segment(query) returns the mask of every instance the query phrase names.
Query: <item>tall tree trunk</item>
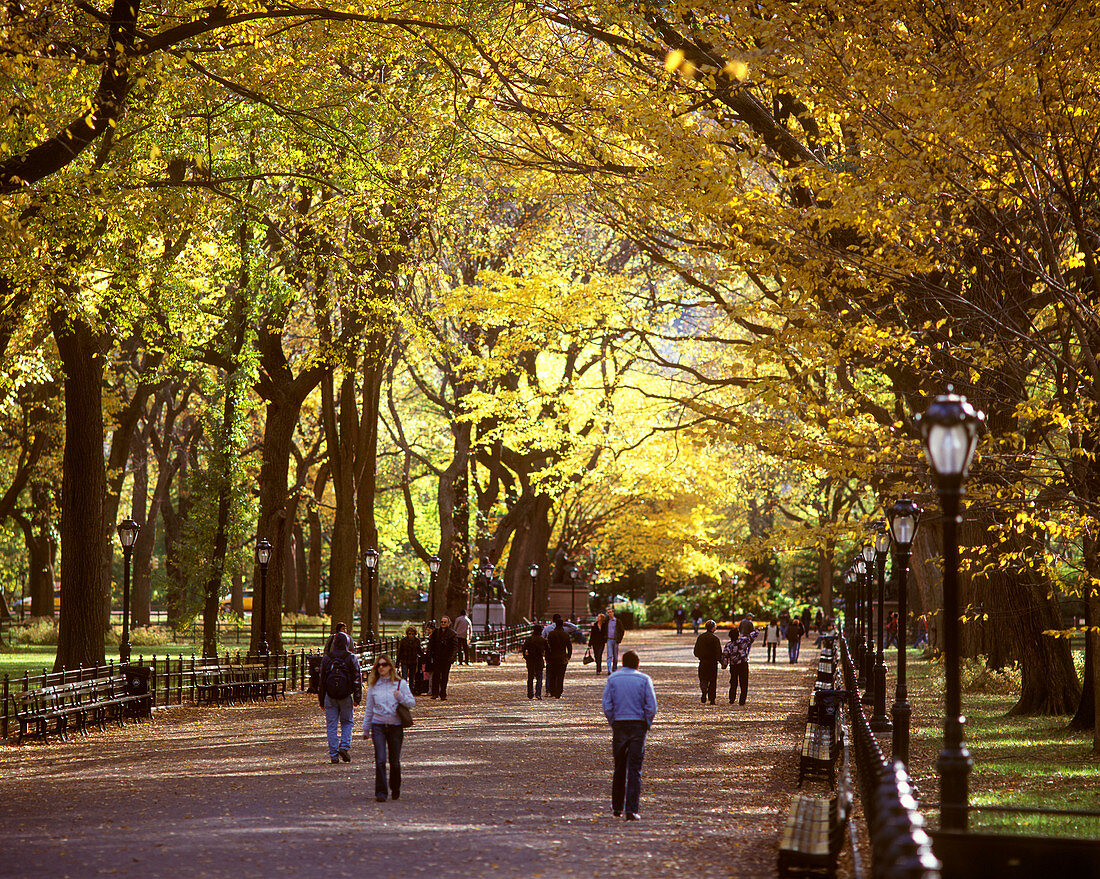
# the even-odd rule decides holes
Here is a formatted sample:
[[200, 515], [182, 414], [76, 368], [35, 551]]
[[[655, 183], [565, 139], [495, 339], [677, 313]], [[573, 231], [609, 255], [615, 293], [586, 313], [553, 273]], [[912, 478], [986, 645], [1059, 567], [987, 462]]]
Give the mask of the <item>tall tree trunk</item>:
[[295, 561], [297, 596], [295, 607], [293, 612], [300, 613], [305, 611], [306, 596], [309, 591], [310, 580], [307, 559], [307, 553], [304, 529], [300, 517], [295, 519], [294, 528]]
[[62, 495], [60, 531], [62, 556], [60, 621], [55, 669], [102, 664], [105, 658], [104, 643], [106, 627], [102, 609], [107, 599], [107, 583], [102, 563], [106, 531], [103, 510], [106, 487], [106, 474], [103, 452], [105, 438], [102, 402], [103, 358], [100, 339], [82, 319], [51, 309], [50, 320], [65, 376], [65, 444], [62, 467]]
[[[356, 450], [356, 507], [358, 516], [359, 548], [361, 552], [369, 548], [378, 549], [378, 531], [375, 516], [375, 503], [377, 488], [377, 463], [379, 419], [388, 335], [387, 329], [368, 331], [362, 366], [362, 416], [359, 423]], [[380, 607], [378, 586], [384, 559], [380, 559], [377, 575], [370, 579], [365, 564], [360, 570], [362, 602], [361, 637], [365, 640], [366, 631], [380, 632]]]
[[322, 569], [322, 556], [323, 538], [322, 525], [318, 508], [328, 481], [329, 467], [325, 462], [319, 469], [314, 487], [314, 502], [310, 505], [308, 515], [310, 539], [309, 544], [309, 585], [306, 593], [305, 612], [311, 616], [318, 616], [328, 611], [321, 606], [319, 598]]
[[552, 501], [548, 495], [540, 494], [521, 503], [524, 509], [512, 536], [511, 546], [504, 576], [511, 595], [507, 605], [507, 621], [511, 624], [519, 624], [523, 619], [534, 619], [535, 598], [530, 575], [530, 564], [539, 564], [540, 573], [547, 564], [547, 549], [550, 537], [550, 526], [549, 517]]
[[354, 603], [357, 539], [355, 523], [355, 493], [352, 448], [352, 431], [357, 425], [357, 419], [351, 419], [351, 404], [345, 407], [342, 400], [345, 394], [354, 402], [354, 375], [349, 371], [342, 382], [340, 407], [338, 416], [333, 374], [328, 374], [322, 382], [322, 407], [328, 453], [327, 457], [335, 499], [333, 529], [330, 542], [330, 571], [329, 580], [330, 610], [333, 622], [345, 622], [351, 628], [354, 618]]
[[47, 485], [37, 481], [31, 483], [30, 490], [33, 515], [28, 518], [19, 513], [13, 513], [13, 517], [22, 531], [28, 555], [28, 592], [31, 599], [31, 616], [36, 617], [51, 617], [55, 616], [54, 597], [54, 558], [56, 547], [54, 543], [49, 515], [50, 505], [50, 491]]
[[451, 428], [454, 439], [454, 452], [451, 463], [439, 479], [438, 496], [440, 523], [440, 571], [436, 584], [436, 595], [430, 600], [429, 608], [434, 608], [437, 617], [450, 613], [460, 604], [465, 608], [469, 557], [469, 512], [467, 475], [470, 456], [472, 427], [467, 423], [452, 423]]

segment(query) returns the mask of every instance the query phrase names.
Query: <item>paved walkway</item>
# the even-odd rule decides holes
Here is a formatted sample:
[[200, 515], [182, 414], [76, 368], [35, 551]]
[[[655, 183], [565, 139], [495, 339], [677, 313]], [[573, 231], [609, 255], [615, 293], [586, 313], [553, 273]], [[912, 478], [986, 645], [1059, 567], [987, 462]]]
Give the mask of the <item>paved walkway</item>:
[[350, 765], [328, 763], [322, 713], [313, 697], [294, 693], [285, 702], [218, 709], [184, 707], [157, 713], [153, 722], [46, 745], [0, 746], [0, 877], [15, 876], [244, 877], [437, 877], [635, 879], [670, 876], [774, 876], [777, 838], [797, 776], [797, 753], [817, 651], [804, 649], [800, 664], [765, 664], [763, 647], [753, 648], [748, 705], [726, 705], [721, 671], [718, 706], [700, 706], [690, 633], [631, 632], [624, 647], [636, 649], [655, 683], [660, 710], [647, 745], [640, 823], [611, 817], [609, 729], [598, 707], [604, 681], [577, 660], [570, 665], [562, 700], [527, 701], [522, 661], [513, 656], [501, 667], [455, 667], [446, 704], [421, 698], [404, 742], [402, 800], [380, 804], [373, 800], [373, 753], [357, 733]]

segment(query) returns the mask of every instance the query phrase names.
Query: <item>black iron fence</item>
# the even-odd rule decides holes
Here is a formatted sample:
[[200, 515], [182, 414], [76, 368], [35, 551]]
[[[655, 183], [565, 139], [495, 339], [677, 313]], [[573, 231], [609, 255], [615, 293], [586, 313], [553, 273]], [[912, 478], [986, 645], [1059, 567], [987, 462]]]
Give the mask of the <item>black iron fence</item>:
[[932, 851], [932, 842], [925, 830], [905, 767], [899, 762], [892, 762], [886, 759], [864, 715], [857, 686], [856, 675], [847, 644], [843, 637], [838, 637], [851, 735], [850, 746], [855, 756], [857, 782], [871, 847], [871, 875], [877, 879], [939, 879], [940, 865]]
[[[136, 655], [130, 665], [149, 669], [149, 694], [154, 708], [209, 701], [203, 697], [208, 690], [209, 670], [216, 667], [224, 670], [261, 668], [263, 679], [280, 684], [280, 692], [308, 690], [310, 686], [310, 674], [320, 665], [321, 645], [316, 649], [303, 649], [276, 654], [262, 655], [240, 651], [223, 653], [213, 657]], [[113, 677], [124, 667], [112, 661], [101, 665], [34, 674], [28, 672], [13, 678], [6, 674], [0, 682], [0, 738], [6, 738], [19, 727], [15, 721], [16, 705], [15, 694], [33, 689]], [[483, 658], [490, 654], [503, 655], [518, 649], [529, 630], [526, 625], [502, 628], [479, 637], [476, 646]], [[382, 637], [356, 647], [363, 668], [369, 667], [379, 653], [395, 656], [400, 637], [395, 636]], [[422, 639], [422, 647], [426, 647], [426, 639]]]

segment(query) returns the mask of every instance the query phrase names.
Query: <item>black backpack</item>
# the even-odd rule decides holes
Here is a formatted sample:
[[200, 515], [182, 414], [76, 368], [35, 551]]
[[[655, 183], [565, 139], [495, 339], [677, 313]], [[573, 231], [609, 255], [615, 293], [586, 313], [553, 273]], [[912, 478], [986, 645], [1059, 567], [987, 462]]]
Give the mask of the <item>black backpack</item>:
[[333, 656], [325, 679], [325, 693], [334, 700], [344, 699], [353, 694], [355, 687], [355, 677], [349, 653], [345, 658], [341, 659]]

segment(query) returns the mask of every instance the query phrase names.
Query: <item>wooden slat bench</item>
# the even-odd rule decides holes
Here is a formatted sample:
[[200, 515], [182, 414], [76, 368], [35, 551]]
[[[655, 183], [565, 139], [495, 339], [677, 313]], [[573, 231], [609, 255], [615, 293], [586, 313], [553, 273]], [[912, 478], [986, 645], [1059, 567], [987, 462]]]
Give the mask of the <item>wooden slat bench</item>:
[[269, 677], [269, 669], [262, 663], [249, 664], [211, 665], [194, 668], [193, 681], [197, 701], [201, 703], [224, 705], [249, 701], [285, 698], [285, 680], [280, 677]]
[[811, 777], [823, 777], [828, 780], [830, 787], [835, 787], [835, 763], [838, 750], [832, 728], [825, 724], [808, 723], [806, 729], [806, 733], [800, 750], [798, 787], [801, 787], [805, 779]]
[[52, 732], [65, 740], [72, 729], [86, 735], [89, 724], [94, 724], [102, 730], [111, 721], [122, 725], [128, 716], [139, 720], [149, 716], [151, 708], [151, 698], [142, 686], [135, 690], [127, 689], [134, 679], [123, 674], [115, 675], [42, 687], [12, 694], [19, 726], [18, 742], [30, 736], [47, 740]]
[[779, 845], [778, 860], [778, 872], [780, 876], [795, 875], [816, 875], [835, 876], [838, 856], [842, 850], [852, 803], [852, 796], [846, 774], [842, 774], [840, 786], [835, 797], [828, 798], [795, 793]]

